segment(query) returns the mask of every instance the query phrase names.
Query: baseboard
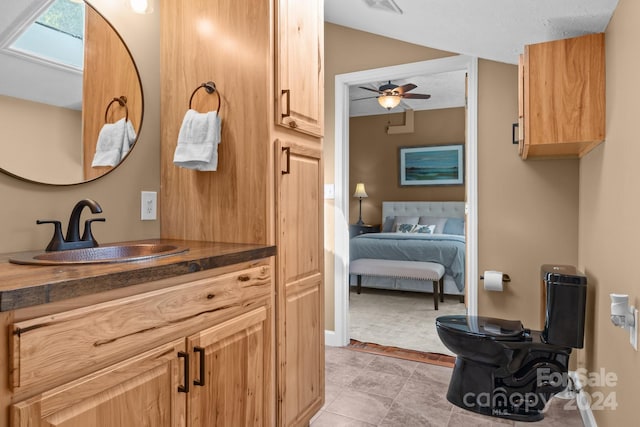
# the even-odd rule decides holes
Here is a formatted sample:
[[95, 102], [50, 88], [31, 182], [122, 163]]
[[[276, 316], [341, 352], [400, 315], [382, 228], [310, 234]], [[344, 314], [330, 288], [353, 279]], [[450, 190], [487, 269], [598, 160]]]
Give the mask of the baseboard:
[[575, 388], [579, 391], [576, 397], [576, 402], [577, 406], [585, 427], [597, 427], [597, 424], [595, 418], [591, 409], [589, 397], [587, 396], [579, 377], [575, 371], [570, 371], [569, 374], [575, 385]]
[[335, 331], [333, 331], [325, 330], [325, 345], [328, 346], [337, 347], [341, 347], [345, 345], [339, 340], [339, 339]]

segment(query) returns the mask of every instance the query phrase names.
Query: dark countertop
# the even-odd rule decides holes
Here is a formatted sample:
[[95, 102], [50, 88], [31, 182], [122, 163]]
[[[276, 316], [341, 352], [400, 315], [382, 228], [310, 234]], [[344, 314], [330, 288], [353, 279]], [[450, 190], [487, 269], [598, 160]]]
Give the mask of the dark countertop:
[[190, 248], [187, 252], [149, 260], [115, 263], [46, 266], [34, 265], [21, 265], [10, 263], [8, 260], [19, 253], [0, 254], [0, 311], [8, 311], [110, 290], [225, 266], [270, 257], [276, 254], [276, 246], [161, 239], [152, 239], [126, 243], [165, 243]]

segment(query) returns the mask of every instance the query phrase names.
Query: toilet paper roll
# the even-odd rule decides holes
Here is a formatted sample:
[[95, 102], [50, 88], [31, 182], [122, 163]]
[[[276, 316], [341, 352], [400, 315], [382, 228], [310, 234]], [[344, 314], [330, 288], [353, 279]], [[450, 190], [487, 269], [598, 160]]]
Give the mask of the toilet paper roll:
[[499, 271], [485, 271], [483, 276], [484, 278], [484, 289], [490, 291], [496, 291], [503, 292], [503, 272]]

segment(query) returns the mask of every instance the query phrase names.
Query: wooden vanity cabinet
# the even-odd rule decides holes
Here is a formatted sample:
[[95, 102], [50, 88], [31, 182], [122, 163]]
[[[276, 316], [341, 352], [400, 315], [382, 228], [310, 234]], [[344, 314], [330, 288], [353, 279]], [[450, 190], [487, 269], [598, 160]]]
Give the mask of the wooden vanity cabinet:
[[126, 426], [172, 427], [183, 426], [186, 412], [186, 399], [177, 391], [182, 379], [182, 369], [177, 354], [185, 351], [185, 340], [176, 340], [120, 362], [92, 374], [44, 392], [32, 398], [16, 404], [11, 408], [11, 423], [12, 427], [65, 426], [119, 427]]
[[276, 107], [276, 124], [314, 136], [321, 137], [323, 133], [324, 98], [323, 27], [323, 0], [276, 0], [276, 22], [275, 27], [276, 37], [275, 77], [277, 102]]
[[[164, 427], [259, 426], [272, 425], [273, 410], [268, 403], [273, 390], [272, 286], [270, 265], [262, 265], [218, 276], [201, 278], [192, 282], [77, 309], [15, 323], [12, 330], [22, 331], [11, 349], [14, 390], [24, 396], [41, 383], [53, 385], [43, 391], [15, 403], [10, 409], [12, 427], [57, 426], [81, 426], [104, 427], [140, 426]], [[93, 366], [102, 368], [78, 377], [77, 373], [90, 372]]]
[[605, 59], [604, 33], [599, 33], [573, 38], [524, 46], [525, 50], [519, 61], [519, 153], [523, 159], [541, 157], [581, 157], [603, 141], [605, 137]]

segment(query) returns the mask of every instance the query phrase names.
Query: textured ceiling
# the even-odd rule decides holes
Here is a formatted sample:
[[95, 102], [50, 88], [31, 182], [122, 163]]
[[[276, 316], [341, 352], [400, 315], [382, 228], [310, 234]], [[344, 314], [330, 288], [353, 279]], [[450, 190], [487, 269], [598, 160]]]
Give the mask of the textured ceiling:
[[369, 7], [366, 0], [325, 0], [325, 20], [332, 23], [420, 45], [497, 61], [516, 64], [518, 56], [523, 50], [524, 45], [604, 31], [619, 0], [395, 0], [395, 4], [402, 10], [401, 14], [379, 8]]
[[[517, 64], [518, 56], [523, 50], [525, 45], [604, 31], [619, 0], [382, 0], [325, 0], [325, 20], [332, 23], [432, 48], [513, 64]], [[432, 98], [428, 100], [404, 100], [393, 112], [409, 108], [417, 110], [449, 107], [464, 105], [464, 81], [459, 85], [459, 76], [450, 75], [451, 81], [446, 83], [443, 76], [416, 76], [408, 79], [394, 80], [394, 76], [387, 76], [393, 83], [401, 85], [410, 81], [418, 86], [413, 92], [431, 94]], [[352, 101], [350, 107], [350, 116], [357, 116], [386, 113], [374, 98], [370, 100]], [[351, 100], [376, 94], [371, 92], [354, 87], [350, 91]], [[384, 81], [362, 85], [374, 88], [379, 87]], [[385, 6], [396, 6], [401, 12], [385, 9]]]

